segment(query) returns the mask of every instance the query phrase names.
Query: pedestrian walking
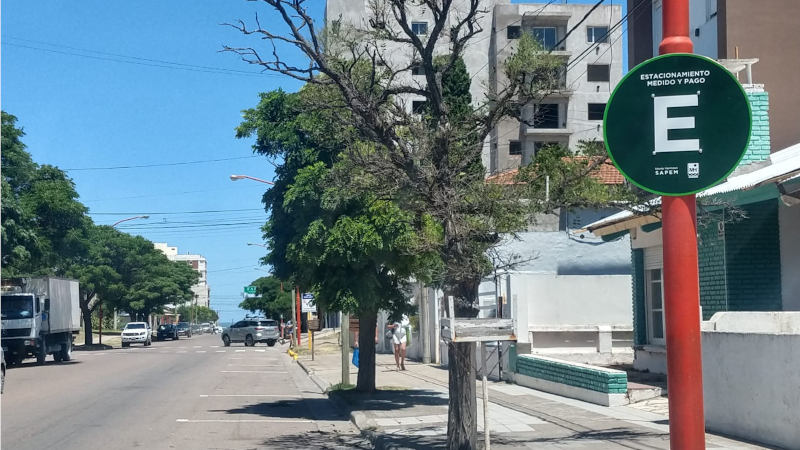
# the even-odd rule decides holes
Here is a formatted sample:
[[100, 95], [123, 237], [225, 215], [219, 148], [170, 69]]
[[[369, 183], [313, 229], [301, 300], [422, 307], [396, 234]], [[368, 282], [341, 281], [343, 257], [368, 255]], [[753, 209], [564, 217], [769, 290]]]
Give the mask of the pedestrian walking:
[[387, 337], [390, 332], [393, 346], [397, 370], [406, 370], [404, 364], [406, 353], [406, 347], [407, 339], [405, 327], [401, 326], [400, 322], [395, 322], [388, 326]]

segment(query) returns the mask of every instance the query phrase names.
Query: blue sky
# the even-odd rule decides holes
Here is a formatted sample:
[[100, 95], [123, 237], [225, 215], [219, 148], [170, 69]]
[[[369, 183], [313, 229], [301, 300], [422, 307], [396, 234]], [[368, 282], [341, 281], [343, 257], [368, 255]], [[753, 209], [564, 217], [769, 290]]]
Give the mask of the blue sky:
[[[260, 227], [267, 218], [260, 200], [267, 185], [246, 180], [230, 182], [229, 174], [244, 174], [271, 180], [274, 168], [265, 158], [252, 155], [250, 140], [236, 140], [233, 134], [244, 109], [256, 106], [259, 93], [279, 88], [292, 92], [299, 88], [298, 82], [283, 76], [260, 73], [231, 54], [218, 52], [223, 45], [255, 45], [255, 41], [219, 24], [242, 18], [250, 21], [258, 10], [263, 25], [275, 20], [267, 9], [252, 1], [200, 2], [184, 0], [123, 2], [95, 1], [60, 2], [27, 0], [2, 2], [2, 109], [17, 116], [26, 133], [24, 140], [35, 161], [66, 168], [96, 224], [110, 224], [127, 217], [149, 213], [151, 218], [123, 223], [118, 229], [178, 247], [181, 253], [202, 253], [208, 260], [211, 307], [221, 312], [221, 321], [235, 320], [245, 313], [237, 308], [244, 285], [268, 272], [257, 263], [266, 250], [246, 243], [262, 243]], [[323, 15], [324, 1], [309, 2], [317, 19]], [[143, 168], [106, 168], [149, 164]]]

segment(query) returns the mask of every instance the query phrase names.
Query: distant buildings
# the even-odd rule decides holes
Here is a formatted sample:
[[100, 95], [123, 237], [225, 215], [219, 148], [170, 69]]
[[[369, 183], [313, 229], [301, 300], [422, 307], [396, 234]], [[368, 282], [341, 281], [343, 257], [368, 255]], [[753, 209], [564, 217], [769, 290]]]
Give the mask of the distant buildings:
[[[475, 104], [485, 103], [488, 93], [501, 91], [505, 83], [503, 62], [514, 52], [519, 38], [525, 33], [532, 35], [546, 49], [563, 60], [561, 90], [522, 106], [523, 123], [512, 118], [503, 119], [484, 145], [482, 159], [488, 175], [515, 169], [530, 162], [538, 150], [549, 144], [558, 144], [574, 148], [579, 140], [602, 140], [602, 122], [604, 109], [613, 88], [621, 78], [623, 50], [621, 42], [622, 28], [616, 27], [621, 19], [621, 5], [601, 5], [594, 10], [592, 5], [545, 2], [537, 3], [512, 3], [508, 0], [485, 0], [479, 6], [488, 12], [478, 19], [482, 31], [474, 36], [464, 51], [463, 58], [471, 78], [470, 93]], [[369, 27], [367, 11], [370, 1], [327, 0], [326, 21], [340, 20], [364, 28]], [[424, 8], [409, 5], [408, 12], [412, 30], [421, 36], [426, 35], [433, 22], [431, 12]], [[424, 84], [424, 76], [410, 64], [414, 57], [405, 46], [389, 52], [389, 57], [397, 67], [411, 66], [404, 80], [418, 80]], [[410, 96], [400, 96], [409, 112], [421, 107], [425, 98]], [[452, 7], [455, 15], [468, 9], [469, 1], [456, 0]], [[442, 39], [440, 53], [447, 53], [447, 37]]]
[[207, 262], [206, 258], [198, 254], [179, 254], [177, 247], [172, 247], [165, 243], [158, 243], [154, 243], [155, 248], [163, 252], [170, 261], [184, 261], [194, 269], [200, 273], [200, 277], [197, 284], [191, 287], [194, 293], [196, 304], [200, 306], [210, 307], [210, 288], [207, 282]]

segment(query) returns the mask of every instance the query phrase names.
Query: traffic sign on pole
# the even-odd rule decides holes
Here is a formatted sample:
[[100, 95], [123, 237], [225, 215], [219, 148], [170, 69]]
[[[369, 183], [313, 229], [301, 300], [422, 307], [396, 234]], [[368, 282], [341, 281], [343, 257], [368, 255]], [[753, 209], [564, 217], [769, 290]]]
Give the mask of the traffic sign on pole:
[[676, 196], [696, 193], [723, 181], [737, 166], [747, 147], [750, 135], [751, 113], [747, 97], [738, 81], [727, 69], [709, 58], [688, 53], [673, 53], [659, 56], [641, 63], [629, 72], [617, 86], [610, 97], [604, 116], [604, 139], [609, 155], [619, 169], [631, 182], [648, 191], [663, 195]]
[[315, 305], [313, 304], [314, 296], [312, 293], [302, 293], [302, 305], [301, 312], [306, 313], [316, 312], [317, 310]]

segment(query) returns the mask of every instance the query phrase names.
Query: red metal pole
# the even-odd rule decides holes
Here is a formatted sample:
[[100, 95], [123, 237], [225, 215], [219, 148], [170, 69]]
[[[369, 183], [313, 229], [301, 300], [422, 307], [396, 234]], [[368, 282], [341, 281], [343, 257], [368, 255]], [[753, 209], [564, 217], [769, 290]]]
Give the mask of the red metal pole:
[[300, 346], [301, 344], [301, 302], [300, 291], [299, 286], [296, 286], [296, 314], [295, 333], [297, 337], [297, 345]]
[[[663, 239], [665, 312], [670, 434], [670, 448], [684, 450], [705, 449], [705, 436], [703, 402], [698, 263], [696, 228], [696, 201], [694, 195], [673, 197], [662, 196], [662, 233]], [[663, 39], [659, 46], [659, 53], [692, 53], [693, 45], [689, 36], [689, 9], [688, 0], [663, 0], [662, 14]]]

